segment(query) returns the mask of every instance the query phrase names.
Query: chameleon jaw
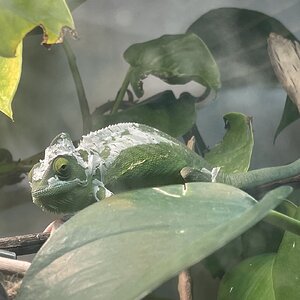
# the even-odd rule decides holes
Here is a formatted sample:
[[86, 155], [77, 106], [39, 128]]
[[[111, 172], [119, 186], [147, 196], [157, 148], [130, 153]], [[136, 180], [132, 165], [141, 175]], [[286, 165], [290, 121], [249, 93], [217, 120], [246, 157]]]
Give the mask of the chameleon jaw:
[[[80, 202], [73, 193], [78, 193], [78, 189], [82, 188], [85, 189], [89, 184], [88, 180], [84, 180], [76, 179], [69, 181], [60, 181], [55, 178], [52, 179], [48, 180], [48, 185], [40, 187], [32, 191], [33, 203], [40, 207], [45, 211], [49, 211], [55, 213], [73, 213], [86, 207], [86, 198], [79, 197]], [[80, 200], [80, 198], [85, 200], [84, 202]], [[95, 202], [94, 200], [89, 202]]]
[[[77, 178], [71, 181], [61, 181], [55, 180], [52, 176], [52, 178], [48, 180], [48, 184], [47, 186], [43, 186], [37, 189], [33, 190], [32, 189], [32, 194], [33, 200], [37, 199], [41, 197], [46, 197], [53, 196], [57, 194], [65, 193], [69, 191], [73, 188], [79, 185], [83, 187], [88, 185], [88, 181], [86, 180], [81, 180]], [[53, 179], [52, 181], [50, 180]]]

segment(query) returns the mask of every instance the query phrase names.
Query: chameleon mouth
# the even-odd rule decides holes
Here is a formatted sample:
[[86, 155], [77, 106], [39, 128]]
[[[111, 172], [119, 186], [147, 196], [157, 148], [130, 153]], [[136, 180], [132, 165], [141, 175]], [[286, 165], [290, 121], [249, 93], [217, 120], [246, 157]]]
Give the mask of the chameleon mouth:
[[60, 194], [65, 193], [69, 191], [73, 188], [80, 185], [81, 186], [85, 186], [87, 185], [87, 181], [83, 181], [77, 178], [71, 181], [65, 182], [61, 182], [53, 184], [48, 184], [47, 186], [43, 186], [37, 189], [33, 190], [32, 191], [31, 193], [33, 198], [36, 199], [41, 197], [45, 197]]

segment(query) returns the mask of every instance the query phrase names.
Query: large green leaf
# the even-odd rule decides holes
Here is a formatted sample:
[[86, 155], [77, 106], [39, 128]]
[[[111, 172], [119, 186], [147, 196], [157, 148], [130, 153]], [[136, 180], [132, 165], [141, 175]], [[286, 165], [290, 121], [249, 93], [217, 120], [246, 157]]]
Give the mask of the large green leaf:
[[227, 131], [221, 143], [217, 145], [210, 151], [205, 155], [205, 159], [213, 165], [221, 167], [223, 171], [228, 173], [241, 172], [246, 172], [248, 169], [250, 164], [253, 146], [254, 142], [253, 135], [253, 130], [252, 125], [251, 118], [243, 114], [239, 113], [229, 113], [224, 116], [225, 126]]
[[294, 39], [294, 37], [286, 27], [279, 21], [265, 14], [251, 10], [235, 8], [219, 8], [210, 11], [203, 15], [188, 28], [188, 32], [192, 32], [198, 35], [208, 47], [212, 53], [217, 63], [221, 73], [222, 87], [228, 87], [254, 84], [277, 84], [277, 80], [274, 74], [269, 58], [267, 50], [267, 39], [270, 33], [274, 32], [286, 37]]
[[142, 97], [143, 93], [142, 80], [151, 74], [171, 84], [184, 84], [193, 80], [205, 86], [215, 90], [220, 87], [220, 76], [218, 68], [209, 50], [203, 41], [193, 33], [188, 34], [164, 35], [159, 38], [149, 41], [132, 45], [125, 51], [124, 56], [125, 60], [131, 65], [128, 76], [131, 84], [137, 97]]
[[[299, 282], [300, 278], [300, 236], [289, 232], [286, 232], [284, 236], [278, 252], [276, 257], [273, 269], [273, 282], [275, 293], [276, 299], [280, 300], [284, 300], [288, 299], [291, 300], [295, 299], [299, 299], [300, 291], [300, 286]], [[298, 206], [297, 212], [295, 216], [296, 219], [300, 220], [300, 209]]]
[[113, 124], [124, 122], [135, 122], [145, 124], [154, 127], [175, 137], [185, 134], [193, 125], [196, 119], [195, 104], [195, 98], [187, 93], [182, 94], [179, 99], [176, 99], [172, 91], [166, 91], [155, 95], [138, 104], [132, 106], [131, 108], [112, 114], [103, 115], [100, 110], [96, 111], [92, 114], [93, 122], [93, 129], [96, 130], [107, 126]]
[[10, 57], [8, 58], [0, 56], [0, 110], [9, 117], [13, 119], [13, 115], [11, 105], [14, 96], [18, 86], [21, 74], [22, 64], [22, 41], [18, 47], [16, 52], [15, 57]]
[[[223, 277], [218, 294], [218, 300], [239, 300], [243, 299], [252, 300], [269, 300], [276, 299], [274, 293], [272, 277], [272, 268], [276, 254], [264, 254], [262, 255], [256, 256], [245, 260]], [[295, 298], [285, 298], [291, 300]]]
[[67, 28], [74, 31], [74, 25], [72, 17], [68, 8], [64, 0], [53, 1], [49, 0], [40, 1], [32, 0], [21, 1], [17, 0], [2, 0], [0, 3], [0, 29], [2, 27], [0, 41], [0, 56], [9, 57], [14, 57], [18, 46], [21, 42], [27, 33], [37, 26], [42, 26], [44, 33], [43, 43], [54, 44], [62, 41], [63, 29]]
[[18, 299], [71, 299], [139, 299], [168, 279], [176, 275], [180, 270], [185, 269], [227, 243], [263, 218], [269, 210], [278, 205], [291, 191], [291, 187], [282, 187], [270, 192], [258, 203], [250, 196], [244, 192], [231, 186], [215, 183], [192, 183], [185, 186], [177, 185], [133, 191], [117, 195], [90, 206], [77, 214], [53, 235], [36, 256], [23, 281], [19, 294]]

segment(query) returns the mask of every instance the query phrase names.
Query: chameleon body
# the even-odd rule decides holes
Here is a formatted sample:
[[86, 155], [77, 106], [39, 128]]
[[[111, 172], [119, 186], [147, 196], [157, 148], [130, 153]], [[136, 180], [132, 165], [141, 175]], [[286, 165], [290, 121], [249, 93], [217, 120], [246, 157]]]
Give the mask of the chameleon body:
[[68, 134], [62, 133], [56, 137], [45, 151], [45, 158], [35, 165], [29, 173], [29, 180], [31, 185], [33, 201], [43, 209], [59, 213], [73, 213], [114, 193], [135, 188], [148, 187], [178, 183], [184, 183], [181, 173], [182, 169], [188, 171], [184, 181], [215, 181], [229, 184], [246, 189], [298, 174], [300, 169], [298, 161], [288, 166], [279, 167], [256, 170], [241, 174], [225, 174], [213, 167], [204, 159], [175, 139], [156, 129], [145, 125], [134, 123], [119, 123], [91, 133], [83, 137], [77, 148], [74, 146]]
[[156, 129], [145, 125], [134, 123], [119, 123], [91, 133], [83, 137], [76, 149], [67, 133], [62, 133], [56, 137], [45, 151], [45, 158], [33, 167], [29, 175], [29, 179], [32, 189], [33, 202], [45, 209], [55, 212], [72, 212], [77, 211], [96, 201], [109, 196], [113, 193], [134, 188], [146, 187], [184, 182], [179, 171], [188, 166], [197, 168], [211, 168], [207, 162], [174, 138]]

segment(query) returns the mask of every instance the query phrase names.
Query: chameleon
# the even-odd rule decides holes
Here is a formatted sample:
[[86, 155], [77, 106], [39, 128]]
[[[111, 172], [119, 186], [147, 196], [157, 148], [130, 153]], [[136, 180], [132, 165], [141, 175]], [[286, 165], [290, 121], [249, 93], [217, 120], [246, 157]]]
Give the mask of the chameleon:
[[165, 133], [146, 125], [135, 123], [119, 123], [85, 135], [76, 147], [67, 133], [62, 133], [55, 137], [48, 148], [46, 148], [44, 159], [34, 165], [29, 174], [33, 202], [43, 209], [56, 213], [74, 213], [93, 203], [120, 192], [132, 189], [151, 187], [194, 181], [208, 181], [225, 183], [245, 190], [300, 175], [300, 159], [289, 165], [255, 170], [244, 173], [237, 173], [227, 174], [223, 172], [221, 166], [212, 166], [203, 158], [174, 138]]

